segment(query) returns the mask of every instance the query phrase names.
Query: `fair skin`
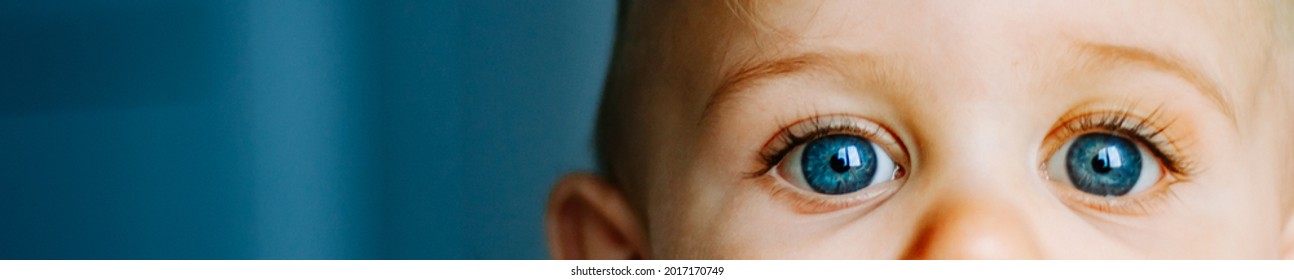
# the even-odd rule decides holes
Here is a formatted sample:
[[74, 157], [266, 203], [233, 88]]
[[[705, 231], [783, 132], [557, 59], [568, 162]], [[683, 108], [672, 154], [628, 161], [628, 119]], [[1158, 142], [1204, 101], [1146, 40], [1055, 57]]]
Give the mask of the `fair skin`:
[[[1272, 8], [1247, 1], [1171, 1], [1049, 2], [989, 1], [972, 5], [958, 1], [777, 1], [731, 6], [716, 0], [644, 4], [628, 25], [644, 39], [630, 44], [639, 50], [642, 85], [634, 94], [633, 126], [645, 131], [624, 144], [634, 160], [621, 166], [633, 175], [613, 179], [586, 174], [570, 174], [555, 185], [548, 211], [549, 242], [555, 258], [769, 259], [1018, 258], [1294, 258], [1294, 148], [1290, 127], [1291, 61], [1289, 48], [1271, 37]], [[816, 189], [803, 165], [807, 146], [828, 135], [843, 135], [874, 142], [876, 155], [890, 158], [893, 166], [847, 193], [827, 194]], [[1097, 195], [1080, 189], [1070, 176], [1089, 169], [1087, 157], [1067, 170], [1068, 149], [1080, 135], [1113, 135], [1133, 144], [1122, 148], [1141, 157], [1144, 166], [1125, 195]], [[785, 143], [787, 131], [807, 139]], [[1082, 123], [1115, 123], [1107, 126], [1086, 126]]]

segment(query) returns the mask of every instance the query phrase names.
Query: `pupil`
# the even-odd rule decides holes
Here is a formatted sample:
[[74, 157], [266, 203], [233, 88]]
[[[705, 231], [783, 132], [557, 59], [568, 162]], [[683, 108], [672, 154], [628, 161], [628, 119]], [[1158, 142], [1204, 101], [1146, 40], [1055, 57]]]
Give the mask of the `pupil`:
[[[831, 158], [829, 164], [832, 170], [838, 173], [844, 173], [850, 170], [851, 168], [848, 161], [847, 154], [843, 153], [837, 153], [837, 155]], [[845, 149], [841, 149], [842, 151]]]
[[1092, 158], [1091, 165], [1092, 169], [1097, 173], [1104, 174], [1108, 173], [1113, 170], [1108, 161], [1102, 157], [1098, 156]]

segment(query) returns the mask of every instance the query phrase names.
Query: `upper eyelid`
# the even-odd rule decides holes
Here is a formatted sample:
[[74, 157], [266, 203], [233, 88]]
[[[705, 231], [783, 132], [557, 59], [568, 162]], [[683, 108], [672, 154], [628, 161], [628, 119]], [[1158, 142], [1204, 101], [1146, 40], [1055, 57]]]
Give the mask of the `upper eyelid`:
[[[779, 134], [788, 134], [799, 137], [806, 138], [813, 138], [812, 133], [821, 132], [828, 130], [842, 131], [843, 130], [858, 132], [865, 135], [871, 141], [882, 140], [879, 142], [888, 143], [897, 142], [891, 132], [877, 123], [865, 118], [848, 115], [823, 115], [796, 122], [780, 131]], [[799, 129], [803, 131], [793, 131]]]
[[[900, 166], [907, 166], [906, 147], [899, 140], [896, 135], [886, 127], [876, 122], [866, 118], [849, 115], [837, 114], [835, 115], [822, 115], [794, 122], [780, 130], [774, 137], [766, 142], [761, 149], [759, 154], [765, 165], [760, 170], [749, 173], [750, 177], [758, 176], [774, 168], [776, 164], [772, 156], [782, 157], [796, 146], [819, 137], [842, 131], [852, 131], [858, 133], [891, 154], [891, 158]], [[817, 135], [813, 133], [820, 133], [825, 135]], [[797, 133], [796, 129], [802, 130]]]
[[[1058, 148], [1071, 139], [1082, 134], [1090, 132], [1094, 129], [1109, 129], [1113, 132], [1129, 137], [1135, 137], [1137, 141], [1147, 146], [1152, 152], [1174, 175], [1185, 176], [1195, 172], [1193, 163], [1184, 153], [1178, 143], [1183, 141], [1169, 134], [1165, 133], [1176, 119], [1162, 120], [1163, 116], [1161, 110], [1157, 109], [1143, 118], [1132, 113], [1130, 108], [1123, 111], [1099, 111], [1070, 115], [1061, 118], [1061, 123], [1050, 132], [1047, 137], [1052, 142], [1044, 156], [1049, 156], [1054, 149]], [[1115, 128], [1103, 127], [1101, 122], [1117, 122], [1119, 126]]]

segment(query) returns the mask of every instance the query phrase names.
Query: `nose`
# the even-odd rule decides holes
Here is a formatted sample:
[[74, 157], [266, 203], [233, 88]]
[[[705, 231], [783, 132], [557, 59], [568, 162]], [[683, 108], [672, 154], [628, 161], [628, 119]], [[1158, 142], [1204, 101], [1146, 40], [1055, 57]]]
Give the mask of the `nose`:
[[948, 198], [933, 204], [919, 223], [916, 232], [904, 255], [905, 259], [1036, 259], [1041, 257], [1036, 241], [1036, 236], [1031, 232], [1028, 221], [1020, 210], [1005, 203], [986, 196], [974, 197], [961, 196]]

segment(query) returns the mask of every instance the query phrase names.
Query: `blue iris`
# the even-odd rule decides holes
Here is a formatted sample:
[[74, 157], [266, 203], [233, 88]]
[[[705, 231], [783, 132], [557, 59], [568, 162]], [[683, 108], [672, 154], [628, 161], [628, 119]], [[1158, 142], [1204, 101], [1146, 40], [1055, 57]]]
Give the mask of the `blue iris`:
[[801, 161], [802, 172], [809, 186], [816, 192], [826, 194], [843, 194], [855, 192], [867, 186], [872, 180], [877, 168], [877, 158], [870, 142], [863, 138], [850, 135], [831, 135], [811, 141], [805, 147]]
[[1074, 140], [1065, 160], [1068, 174], [1073, 184], [1082, 191], [1100, 196], [1120, 196], [1126, 194], [1135, 186], [1142, 170], [1142, 159], [1136, 144], [1122, 137], [1108, 134], [1095, 133], [1083, 135]]

